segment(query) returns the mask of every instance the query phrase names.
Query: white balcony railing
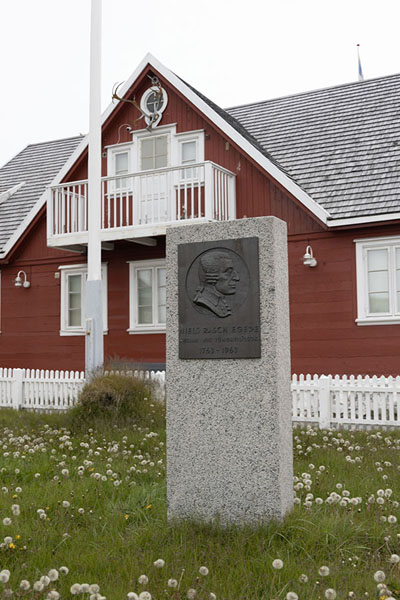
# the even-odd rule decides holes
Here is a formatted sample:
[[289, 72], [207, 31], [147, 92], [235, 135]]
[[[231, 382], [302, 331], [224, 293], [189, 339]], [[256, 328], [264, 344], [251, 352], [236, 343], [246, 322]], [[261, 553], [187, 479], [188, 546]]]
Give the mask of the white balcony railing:
[[[112, 240], [165, 233], [166, 225], [188, 222], [219, 220], [230, 220], [236, 218], [235, 175], [212, 162], [207, 161], [188, 166], [173, 167], [118, 176], [102, 178], [101, 193], [102, 215], [101, 220], [102, 240]], [[52, 245], [67, 243], [87, 243], [88, 209], [88, 180], [66, 183], [50, 187], [47, 205], [48, 242]]]

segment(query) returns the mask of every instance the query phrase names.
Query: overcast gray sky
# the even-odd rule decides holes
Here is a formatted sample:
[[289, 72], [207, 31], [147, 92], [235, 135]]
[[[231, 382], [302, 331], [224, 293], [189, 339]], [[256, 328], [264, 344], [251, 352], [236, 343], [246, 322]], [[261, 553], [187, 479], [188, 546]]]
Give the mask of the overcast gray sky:
[[[103, 0], [102, 105], [105, 109], [110, 101], [113, 84], [127, 79], [147, 52], [151, 52], [170, 69], [222, 107], [226, 107], [357, 80], [356, 43], [361, 44], [361, 58], [365, 79], [400, 72], [399, 34], [400, 0], [234, 0], [152, 0], [148, 2], [133, 0]], [[28, 144], [86, 133], [88, 122], [90, 0], [0, 0], [0, 79], [1, 83], [0, 106], [0, 165], [4, 164]]]

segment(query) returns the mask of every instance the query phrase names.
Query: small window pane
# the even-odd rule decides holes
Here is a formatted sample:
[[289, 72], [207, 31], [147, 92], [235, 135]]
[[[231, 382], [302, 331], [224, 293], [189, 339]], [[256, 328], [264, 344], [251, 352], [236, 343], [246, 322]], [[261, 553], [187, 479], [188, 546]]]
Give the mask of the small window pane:
[[120, 153], [116, 154], [115, 159], [115, 173], [116, 175], [120, 174], [124, 174], [128, 172], [128, 152], [122, 152], [124, 153]]
[[167, 136], [161, 136], [155, 138], [155, 154], [159, 156], [162, 155], [166, 155], [167, 153]]
[[158, 322], [161, 324], [165, 324], [166, 322], [166, 307], [164, 304], [163, 306], [159, 306], [158, 311]]
[[141, 324], [152, 324], [152, 307], [143, 306], [139, 306], [138, 311], [138, 323]]
[[74, 310], [69, 310], [68, 313], [68, 326], [71, 327], [80, 327], [81, 325], [81, 308]]
[[158, 285], [161, 286], [165, 286], [166, 284], [166, 269], [164, 268], [159, 268], [158, 271]]
[[79, 274], [75, 275], [69, 275], [68, 278], [68, 291], [71, 292], [77, 292], [81, 293], [81, 276], [82, 275]]
[[388, 271], [373, 271], [368, 273], [368, 286], [369, 292], [388, 292], [389, 286], [389, 282]]
[[150, 113], [153, 113], [159, 111], [163, 104], [164, 100], [163, 95], [155, 92], [151, 92], [153, 93], [150, 93], [146, 101], [146, 105], [147, 109]]
[[381, 249], [377, 250], [368, 250], [368, 271], [383, 270], [387, 270], [388, 266], [388, 253], [387, 249]]
[[139, 324], [148, 324], [152, 323], [152, 269], [139, 269], [137, 273], [138, 301], [138, 320]]
[[389, 312], [389, 294], [384, 292], [382, 293], [373, 293], [369, 294], [369, 311], [372, 313], [385, 313]]
[[153, 138], [149, 139], [147, 139], [141, 140], [141, 144], [142, 156], [144, 158], [152, 158], [153, 156]]
[[167, 157], [166, 155], [162, 155], [160, 156], [156, 156], [155, 159], [155, 168], [163, 168], [167, 166]]
[[81, 307], [81, 294], [79, 293], [71, 293], [69, 296], [69, 309], [80, 309]]
[[396, 269], [400, 269], [400, 248], [396, 248]]
[[150, 286], [151, 288], [152, 278], [152, 273], [151, 269], [141, 269], [137, 271], [138, 279], [138, 284], [139, 288], [141, 287]]
[[186, 142], [182, 143], [182, 163], [195, 162], [196, 160], [196, 142], [194, 141], [189, 141], [191, 142]]
[[142, 170], [150, 170], [154, 168], [154, 164], [153, 157], [142, 157], [141, 171]]

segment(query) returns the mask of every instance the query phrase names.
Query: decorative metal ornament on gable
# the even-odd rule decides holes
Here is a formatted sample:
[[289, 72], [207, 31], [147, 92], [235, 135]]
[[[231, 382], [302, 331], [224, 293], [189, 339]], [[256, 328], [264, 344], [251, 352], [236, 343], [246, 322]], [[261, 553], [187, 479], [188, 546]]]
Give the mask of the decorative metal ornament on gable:
[[146, 90], [142, 96], [140, 102], [140, 106], [137, 102], [135, 96], [131, 99], [127, 99], [121, 98], [118, 94], [118, 89], [122, 84], [116, 84], [113, 89], [112, 100], [117, 100], [120, 102], [126, 102], [131, 104], [142, 114], [133, 123], [131, 131], [142, 118], [147, 125], [146, 129], [151, 130], [157, 126], [160, 122], [164, 111], [168, 102], [168, 97], [167, 93], [156, 76], [152, 76], [148, 75], [152, 83], [151, 87]]

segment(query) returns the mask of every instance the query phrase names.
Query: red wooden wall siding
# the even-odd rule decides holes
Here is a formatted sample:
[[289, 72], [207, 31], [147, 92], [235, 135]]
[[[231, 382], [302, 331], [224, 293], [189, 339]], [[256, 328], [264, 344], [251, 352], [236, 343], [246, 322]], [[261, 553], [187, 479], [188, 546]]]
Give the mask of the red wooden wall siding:
[[[168, 106], [163, 115], [162, 124], [177, 123], [177, 132], [205, 129], [205, 157], [231, 170], [237, 177], [237, 217], [273, 215], [287, 221], [289, 236], [289, 270], [292, 372], [366, 374], [399, 374], [399, 326], [356, 326], [355, 319], [357, 314], [354, 237], [378, 235], [398, 235], [398, 228], [387, 225], [354, 231], [328, 232], [277, 183], [263, 173], [257, 165], [225, 137], [220, 131], [174, 90], [165, 84], [169, 98]], [[86, 262], [83, 256], [46, 247], [45, 215], [42, 215], [11, 256], [8, 263], [2, 263], [0, 367], [24, 367], [56, 369], [82, 369], [84, 365], [84, 336], [60, 336], [60, 279], [55, 278], [59, 265]], [[165, 238], [159, 236], [157, 247], [152, 248], [121, 242], [116, 243], [114, 251], [103, 252], [103, 261], [108, 263], [108, 333], [105, 337], [105, 357], [125, 359], [141, 362], [165, 362], [165, 340], [162, 334], [130, 335], [126, 331], [129, 325], [129, 269], [126, 261], [165, 257]], [[114, 143], [131, 141], [124, 124], [133, 122], [138, 115], [137, 110], [122, 102], [103, 128], [103, 147]], [[71, 181], [87, 178], [87, 156], [83, 155], [65, 179]], [[301, 259], [308, 243], [312, 246], [319, 265], [314, 269], [304, 266]], [[30, 289], [14, 288], [14, 279], [19, 268], [25, 270], [32, 285]], [[133, 91], [138, 99], [150, 83], [145, 73]], [[103, 174], [106, 174], [106, 159], [103, 157]], [[135, 128], [142, 129], [142, 119]]]

